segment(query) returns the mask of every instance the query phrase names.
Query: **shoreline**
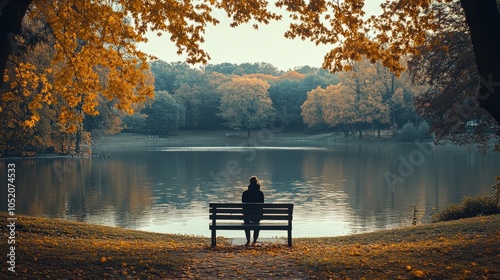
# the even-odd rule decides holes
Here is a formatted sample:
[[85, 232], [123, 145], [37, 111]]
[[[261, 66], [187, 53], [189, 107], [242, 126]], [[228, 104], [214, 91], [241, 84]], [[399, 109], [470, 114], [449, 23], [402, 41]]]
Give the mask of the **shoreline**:
[[[250, 137], [246, 137], [246, 132], [239, 136], [226, 136], [227, 131], [180, 131], [170, 135], [156, 137], [152, 137], [147, 135], [134, 133], [122, 133], [114, 135], [107, 135], [96, 141], [91, 147], [94, 150], [106, 146], [132, 146], [136, 145], [151, 146], [164, 146], [168, 147], [177, 146], [183, 147], [218, 146], [251, 146], [255, 147], [266, 146], [309, 146], [313, 147], [322, 146], [330, 146], [338, 144], [365, 143], [398, 143], [392, 137], [384, 136], [380, 137], [375, 137], [368, 135], [361, 139], [358, 138], [346, 137], [341, 133], [336, 133], [332, 132], [328, 133], [310, 134], [303, 132], [282, 132], [276, 133], [269, 130], [252, 131]], [[409, 142], [404, 144], [413, 144], [418, 142]]]
[[[265, 147], [269, 148], [276, 147], [284, 148], [282, 147], [327, 148], [342, 145], [364, 144], [369, 145], [376, 145], [380, 144], [387, 145], [393, 144], [406, 145], [415, 145], [419, 144], [433, 145], [437, 147], [457, 148], [467, 150], [477, 150], [475, 146], [469, 145], [457, 145], [450, 143], [445, 143], [435, 144], [431, 141], [421, 142], [398, 142], [391, 136], [382, 136], [366, 135], [361, 139], [350, 136], [346, 137], [342, 132], [334, 132], [311, 134], [304, 132], [273, 132], [270, 130], [262, 130], [252, 131], [250, 137], [246, 137], [246, 131], [242, 131], [239, 136], [227, 136], [228, 131], [223, 130], [205, 131], [190, 131], [178, 131], [172, 134], [158, 137], [154, 137], [150, 135], [126, 132], [112, 135], [106, 135], [95, 141], [90, 145], [86, 147], [91, 153], [78, 155], [68, 154], [40, 154], [33, 156], [23, 156], [16, 154], [4, 156], [0, 156], [0, 161], [10, 159], [18, 160], [21, 159], [42, 159], [61, 158], [76, 159], [105, 157], [110, 156], [110, 152], [131, 151], [143, 151], [161, 147], [256, 147], [254, 148]], [[492, 143], [492, 148], [488, 151], [495, 151]]]
[[0, 160], [5, 159], [35, 159], [58, 158], [86, 158], [104, 156], [107, 151], [118, 151], [124, 148], [128, 150], [132, 147], [224, 147], [270, 147], [274, 146], [283, 147], [295, 147], [299, 146], [312, 147], [323, 147], [346, 143], [389, 143], [395, 141], [390, 137], [375, 138], [368, 135], [362, 139], [346, 137], [341, 133], [329, 133], [309, 134], [305, 132], [274, 132], [268, 129], [260, 130], [252, 131], [250, 137], [247, 137], [246, 131], [239, 132], [239, 136], [233, 136], [234, 131], [218, 130], [207, 131], [201, 130], [186, 130], [180, 131], [167, 135], [157, 136], [124, 132], [112, 135], [105, 135], [95, 141], [91, 145], [86, 146], [92, 153], [79, 155], [46, 153], [33, 156], [22, 156], [18, 154], [14, 154], [5, 156], [0, 154]]

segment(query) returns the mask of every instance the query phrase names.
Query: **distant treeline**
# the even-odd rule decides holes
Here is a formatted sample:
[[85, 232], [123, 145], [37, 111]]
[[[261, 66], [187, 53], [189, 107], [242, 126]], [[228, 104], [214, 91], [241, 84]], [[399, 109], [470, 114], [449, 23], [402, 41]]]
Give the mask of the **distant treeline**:
[[125, 129], [135, 132], [158, 134], [167, 134], [178, 129], [257, 129], [278, 123], [287, 130], [326, 130], [335, 129], [342, 130], [347, 135], [368, 128], [385, 129], [389, 128], [398, 129], [408, 122], [418, 124], [422, 121], [415, 112], [413, 104], [413, 96], [419, 89], [410, 85], [406, 75], [397, 77], [379, 64], [371, 64], [365, 61], [355, 64], [352, 71], [338, 74], [333, 74], [320, 68], [305, 66], [288, 71], [281, 71], [269, 63], [245, 63], [239, 64], [225, 63], [206, 66], [202, 69], [194, 69], [184, 62], [170, 63], [162, 61], [153, 61], [150, 65], [155, 81], [155, 99], [148, 103], [137, 114], [122, 117]]
[[216, 64], [194, 69], [185, 62], [169, 63], [160, 60], [150, 62], [149, 76], [155, 93], [154, 98], [134, 105], [134, 114], [128, 115], [117, 109], [116, 101], [101, 97], [96, 100], [98, 114], [89, 115], [80, 110], [82, 120], [74, 130], [70, 131], [56, 121], [61, 103], [51, 103], [38, 110], [40, 119], [35, 126], [26, 126], [22, 120], [26, 118], [23, 103], [11, 105], [10, 110], [3, 110], [3, 124], [0, 130], [0, 156], [13, 153], [27, 155], [42, 153], [78, 153], [85, 152], [84, 148], [103, 135], [125, 131], [159, 135], [166, 135], [179, 129], [194, 130], [235, 129], [250, 130], [276, 126], [286, 130], [312, 131], [339, 130], [350, 136], [361, 135], [364, 129], [399, 129], [408, 122], [414, 123], [416, 130], [422, 121], [415, 112], [413, 96], [424, 89], [410, 85], [406, 74], [397, 77], [379, 64], [373, 64], [363, 61], [353, 64], [352, 71], [333, 74], [320, 68], [305, 66], [282, 72], [269, 63]]

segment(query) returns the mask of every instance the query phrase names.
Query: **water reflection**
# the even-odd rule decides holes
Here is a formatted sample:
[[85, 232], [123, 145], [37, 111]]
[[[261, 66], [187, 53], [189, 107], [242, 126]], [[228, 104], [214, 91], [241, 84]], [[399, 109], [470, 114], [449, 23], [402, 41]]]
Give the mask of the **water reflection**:
[[[485, 155], [453, 147], [438, 147], [419, 161], [411, 174], [393, 186], [388, 185], [384, 174], [389, 171], [397, 174], [402, 158], [408, 158], [416, 148], [414, 145], [362, 144], [345, 144], [325, 148], [283, 147], [278, 148], [226, 147], [200, 147], [196, 148], [158, 147], [144, 151], [112, 152], [108, 158], [71, 159], [51, 158], [0, 161], [0, 182], [6, 182], [6, 163], [16, 163], [17, 213], [63, 218], [99, 224], [161, 232], [194, 234], [208, 236], [208, 202], [238, 202], [251, 174], [260, 178], [267, 202], [295, 202], [294, 221], [294, 236], [330, 236], [361, 232], [410, 224], [412, 205], [416, 205], [423, 220], [437, 209], [460, 200], [465, 196], [491, 192], [490, 186], [499, 172], [500, 156], [494, 153]], [[262, 232], [263, 236], [283, 236], [282, 232]], [[241, 233], [225, 232], [224, 235], [241, 237]], [[0, 208], [5, 211], [7, 202], [0, 200]]]

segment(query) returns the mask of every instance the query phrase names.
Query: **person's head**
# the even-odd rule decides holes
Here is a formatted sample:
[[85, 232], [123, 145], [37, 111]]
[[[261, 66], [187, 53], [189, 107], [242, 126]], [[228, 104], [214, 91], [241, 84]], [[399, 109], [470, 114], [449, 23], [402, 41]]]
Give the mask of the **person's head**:
[[256, 176], [252, 176], [249, 181], [250, 181], [250, 184], [257, 185], [258, 183], [258, 178]]

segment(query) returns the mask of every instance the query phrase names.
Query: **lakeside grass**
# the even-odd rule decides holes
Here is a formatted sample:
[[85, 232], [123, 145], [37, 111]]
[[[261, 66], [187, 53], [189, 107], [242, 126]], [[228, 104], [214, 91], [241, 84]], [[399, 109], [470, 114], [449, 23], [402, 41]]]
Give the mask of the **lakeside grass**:
[[487, 216], [413, 226], [390, 230], [384, 230], [370, 233], [330, 238], [322, 238], [300, 239], [295, 248], [302, 253], [296, 261], [318, 273], [322, 279], [493, 279], [500, 279], [500, 215]]
[[[115, 278], [150, 279], [173, 279], [187, 277], [183, 272], [200, 261], [194, 261], [198, 257], [207, 262], [213, 261], [211, 256], [221, 250], [232, 250], [235, 257], [242, 257], [242, 264], [250, 253], [264, 260], [268, 257], [279, 255], [289, 260], [290, 264], [308, 272], [317, 279], [463, 279], [500, 279], [500, 215], [429, 224], [348, 236], [317, 238], [295, 238], [293, 248], [282, 245], [263, 246], [244, 251], [223, 239], [218, 242], [218, 249], [209, 249], [209, 238], [180, 235], [162, 234], [131, 230], [60, 220], [18, 215], [16, 225], [16, 275], [8, 271], [4, 261], [0, 277], [4, 279], [37, 279], [43, 278], [68, 279], [111, 279]], [[2, 255], [6, 258], [7, 239], [6, 214], [0, 212], [1, 227], [5, 243], [2, 247]], [[227, 266], [228, 270], [235, 268]]]
[[[128, 276], [146, 278], [177, 278], [180, 270], [188, 261], [186, 250], [202, 247], [206, 245], [209, 239], [191, 236], [162, 234], [95, 225], [78, 222], [18, 215], [16, 225], [16, 277], [8, 271], [4, 261], [0, 278], [5, 279], [3, 276], [19, 279], [53, 278], [58, 279], [93, 279], [118, 278]], [[6, 223], [7, 214], [1, 212], [2, 231], [7, 232]]]

